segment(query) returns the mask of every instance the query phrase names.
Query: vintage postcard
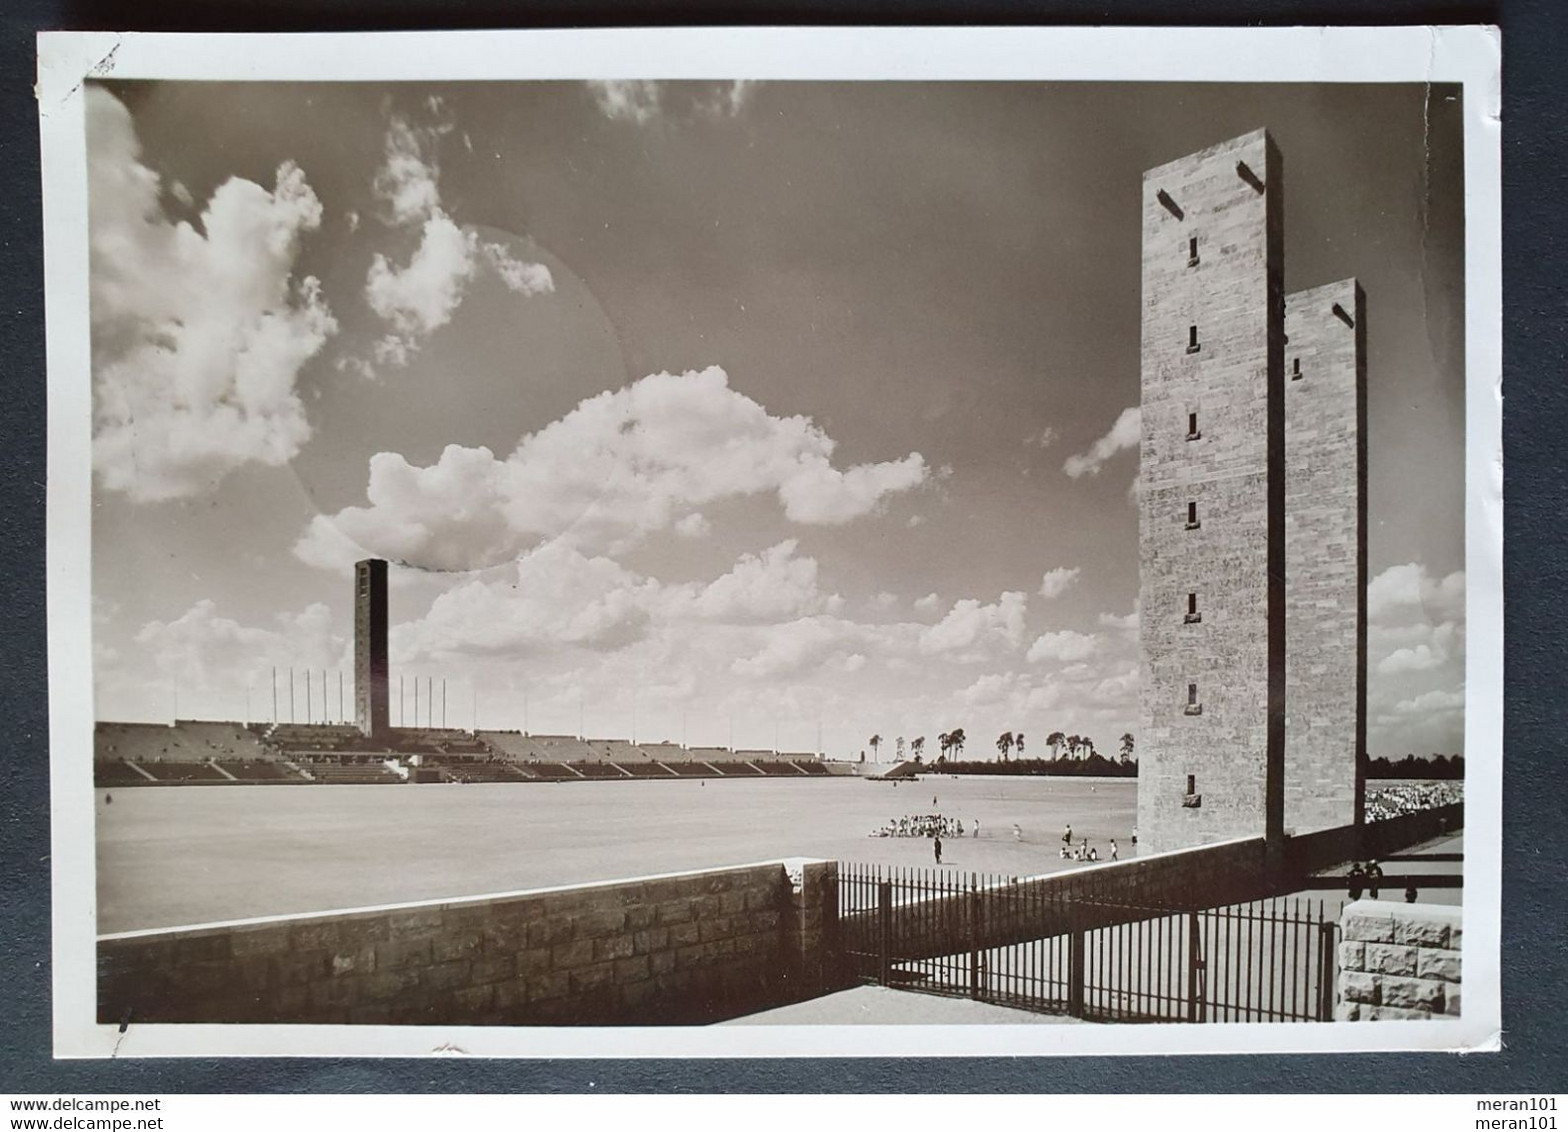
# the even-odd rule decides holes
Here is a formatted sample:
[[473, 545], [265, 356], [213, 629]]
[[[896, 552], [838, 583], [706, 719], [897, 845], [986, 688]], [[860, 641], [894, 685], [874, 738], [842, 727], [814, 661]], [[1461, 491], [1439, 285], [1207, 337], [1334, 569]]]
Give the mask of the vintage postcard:
[[49, 578], [56, 1052], [60, 1055], [919, 1056], [1495, 1048], [1500, 1028], [1501, 525], [1498, 40], [1494, 29], [791, 29], [271, 36], [48, 34], [40, 39], [49, 337]]

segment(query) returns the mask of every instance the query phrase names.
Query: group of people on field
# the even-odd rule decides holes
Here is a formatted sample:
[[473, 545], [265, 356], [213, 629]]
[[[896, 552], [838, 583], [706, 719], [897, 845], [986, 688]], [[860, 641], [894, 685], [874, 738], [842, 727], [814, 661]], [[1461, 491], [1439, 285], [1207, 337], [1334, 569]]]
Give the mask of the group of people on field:
[[[1092, 845], [1086, 835], [1075, 843], [1071, 825], [1067, 824], [1061, 838], [1061, 846], [1059, 852], [1059, 859], [1083, 862], [1096, 862], [1100, 859], [1098, 848]], [[1109, 839], [1108, 861], [1119, 861], [1119, 849], [1116, 839]], [[1133, 843], [1136, 844], [1136, 829], [1133, 834]]]
[[[938, 814], [908, 815], [889, 819], [887, 823], [870, 834], [875, 837], [961, 837], [965, 835], [965, 826], [961, 819], [951, 818]], [[978, 836], [979, 823], [975, 822], [971, 828], [974, 836]]]

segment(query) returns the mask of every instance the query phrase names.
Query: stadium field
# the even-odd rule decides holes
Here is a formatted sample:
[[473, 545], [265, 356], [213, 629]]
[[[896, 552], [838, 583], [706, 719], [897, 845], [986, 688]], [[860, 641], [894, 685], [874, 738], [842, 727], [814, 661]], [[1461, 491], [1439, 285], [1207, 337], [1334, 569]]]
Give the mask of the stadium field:
[[704, 780], [472, 785], [148, 788], [96, 791], [98, 930], [105, 933], [579, 883], [800, 856], [892, 865], [930, 866], [933, 847], [928, 839], [867, 837], [893, 817], [937, 813], [981, 826], [980, 838], [944, 839], [944, 862], [955, 871], [1027, 875], [1080, 866], [1058, 859], [1061, 833], [1067, 822], [1107, 859], [1111, 837], [1128, 858], [1136, 807], [1136, 781], [1129, 779], [953, 777], [891, 783], [852, 778], [793, 782]]

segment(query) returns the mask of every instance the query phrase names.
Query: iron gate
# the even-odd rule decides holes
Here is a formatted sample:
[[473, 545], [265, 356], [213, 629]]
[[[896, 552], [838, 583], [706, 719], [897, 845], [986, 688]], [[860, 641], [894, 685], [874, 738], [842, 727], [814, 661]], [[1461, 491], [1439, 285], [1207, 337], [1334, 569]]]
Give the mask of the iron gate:
[[861, 981], [1094, 1020], [1127, 1022], [1312, 1021], [1332, 1020], [1338, 906], [1307, 898], [1271, 898], [1217, 907], [1158, 907], [1110, 899], [1065, 883], [933, 870], [839, 864], [840, 941], [853, 975]]

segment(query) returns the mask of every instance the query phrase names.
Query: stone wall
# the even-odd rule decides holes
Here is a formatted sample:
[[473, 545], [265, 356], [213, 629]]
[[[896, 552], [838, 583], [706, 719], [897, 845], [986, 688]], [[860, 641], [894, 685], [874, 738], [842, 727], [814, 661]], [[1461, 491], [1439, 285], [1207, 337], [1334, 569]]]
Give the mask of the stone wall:
[[1336, 1006], [1336, 1021], [1418, 1020], [1457, 1016], [1461, 1013], [1462, 945], [1461, 909], [1457, 907], [1364, 900], [1348, 904], [1342, 912]]
[[824, 990], [837, 906], [836, 863], [796, 860], [560, 889], [99, 937], [99, 1021], [371, 1024], [622, 1025], [693, 1024], [728, 1018], [812, 997]]
[[1365, 750], [1366, 629], [1366, 558], [1365, 302], [1362, 290], [1353, 278], [1293, 294], [1287, 299], [1286, 334], [1286, 664], [1285, 827], [1296, 834], [1355, 823], [1363, 812], [1364, 790], [1363, 764], [1357, 753]]
[[1259, 130], [1151, 170], [1143, 178], [1140, 520], [1140, 734], [1139, 831], [1145, 846], [1160, 851], [1281, 830], [1284, 707], [1283, 370], [1282, 214], [1279, 154], [1265, 131]]

